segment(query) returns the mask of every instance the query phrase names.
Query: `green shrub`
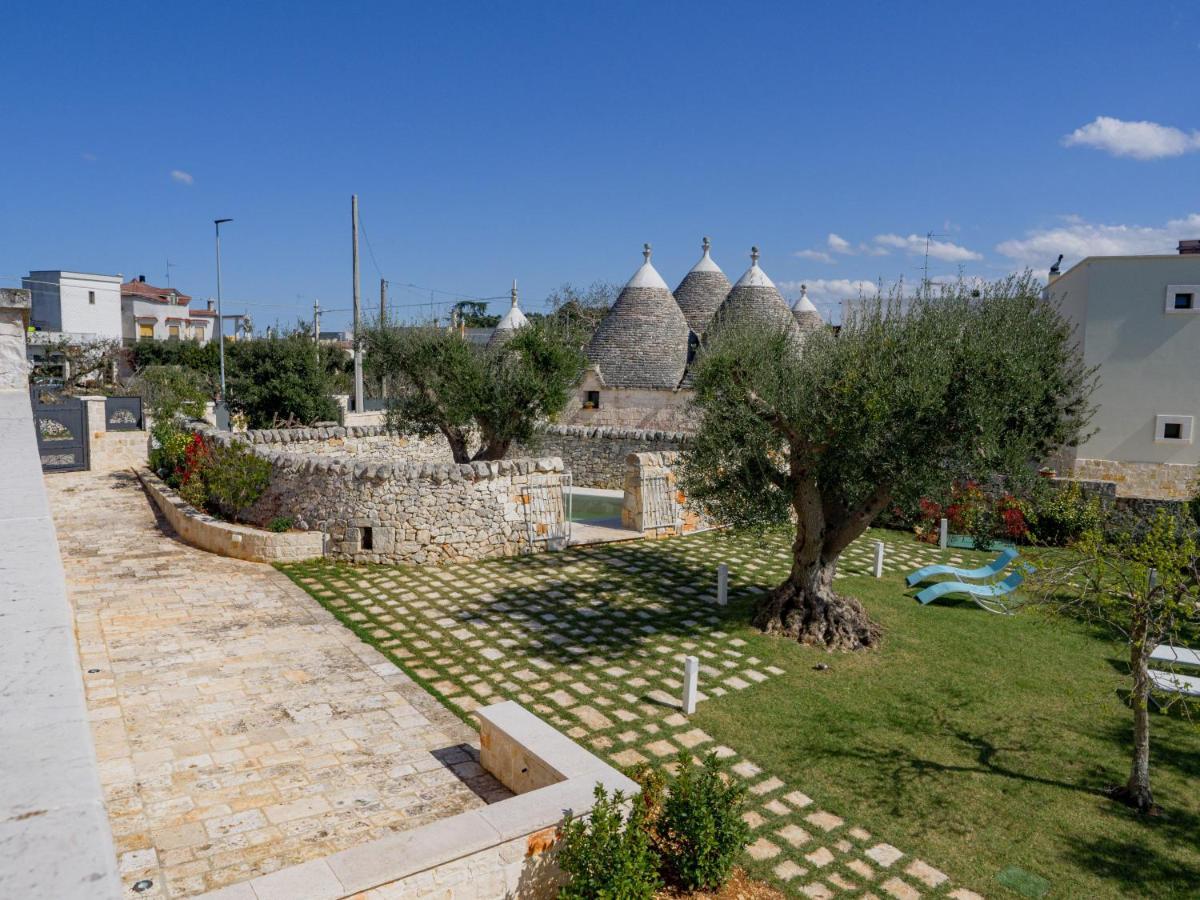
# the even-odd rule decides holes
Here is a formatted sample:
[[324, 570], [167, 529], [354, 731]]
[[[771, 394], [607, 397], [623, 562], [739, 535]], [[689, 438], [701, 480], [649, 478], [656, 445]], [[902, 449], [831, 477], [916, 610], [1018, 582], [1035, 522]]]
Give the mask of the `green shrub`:
[[153, 446], [149, 455], [149, 466], [172, 487], [179, 487], [181, 474], [185, 464], [185, 456], [192, 439], [192, 435], [178, 426], [174, 420], [169, 419], [155, 420], [151, 427]]
[[560, 867], [569, 879], [558, 895], [569, 900], [640, 900], [653, 897], [660, 884], [658, 873], [659, 861], [651, 845], [650, 836], [645, 827], [643, 804], [634, 802], [627, 819], [621, 808], [628, 802], [619, 790], [609, 797], [601, 783], [595, 786], [595, 804], [588, 818], [576, 818], [569, 815], [564, 823], [557, 858]]
[[1055, 546], [1066, 545], [1082, 535], [1099, 527], [1102, 515], [1099, 498], [1088, 498], [1080, 485], [1074, 481], [1054, 482], [1044, 480], [1035, 488], [1029, 516], [1031, 529], [1040, 543]]
[[669, 879], [686, 889], [716, 889], [724, 884], [750, 837], [749, 827], [742, 818], [746, 787], [739, 779], [728, 777], [714, 754], [710, 753], [699, 766], [687, 751], [680, 753], [678, 771], [670, 784], [655, 825], [656, 842]]
[[270, 531], [278, 533], [283, 533], [288, 531], [293, 527], [294, 521], [292, 517], [284, 516], [277, 516], [270, 520], [268, 527]]
[[204, 485], [209, 510], [232, 521], [237, 521], [240, 514], [257, 500], [268, 486], [272, 467], [270, 462], [254, 454], [243, 444], [234, 441], [229, 446], [213, 443], [208, 446], [208, 458], [201, 474]]

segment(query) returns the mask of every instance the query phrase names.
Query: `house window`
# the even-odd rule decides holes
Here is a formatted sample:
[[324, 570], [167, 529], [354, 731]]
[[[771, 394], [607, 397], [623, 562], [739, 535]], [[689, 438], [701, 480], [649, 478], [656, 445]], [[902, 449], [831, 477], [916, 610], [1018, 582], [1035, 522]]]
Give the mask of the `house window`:
[[1189, 284], [1185, 285], [1168, 285], [1166, 290], [1165, 309], [1168, 314], [1193, 314], [1200, 311], [1197, 301], [1200, 296], [1200, 285]]
[[96, 299], [95, 290], [88, 290], [88, 301], [90, 305], [95, 305]]
[[168, 338], [171, 340], [179, 340], [180, 336], [180, 327], [177, 325], [170, 325], [168, 328]]
[[600, 391], [586, 391], [583, 406], [586, 409], [600, 409]]
[[1178, 415], [1157, 415], [1156, 420], [1156, 426], [1155, 439], [1156, 443], [1191, 443], [1193, 435], [1193, 425], [1194, 417]]
[[153, 339], [154, 335], [154, 328], [153, 324], [147, 323], [138, 323], [138, 335], [139, 339]]

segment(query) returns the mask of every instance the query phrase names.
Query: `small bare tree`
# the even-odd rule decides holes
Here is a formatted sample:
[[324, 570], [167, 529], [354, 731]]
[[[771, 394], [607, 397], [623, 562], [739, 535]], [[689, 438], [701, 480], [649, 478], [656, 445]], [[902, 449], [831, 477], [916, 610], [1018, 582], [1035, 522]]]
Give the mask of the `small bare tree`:
[[35, 379], [53, 377], [60, 368], [64, 392], [71, 393], [86, 385], [100, 386], [115, 383], [116, 367], [122, 349], [120, 340], [75, 341], [64, 338], [59, 338], [46, 344], [44, 350], [44, 361], [35, 365], [33, 375]]
[[[1128, 646], [1130, 673], [1130, 704], [1133, 714], [1133, 752], [1128, 780], [1110, 791], [1110, 796], [1144, 813], [1157, 812], [1151, 787], [1150, 764], [1151, 723], [1150, 708], [1152, 684], [1149, 669], [1150, 655], [1159, 644], [1178, 645], [1186, 633], [1195, 634], [1200, 626], [1200, 566], [1192, 523], [1184, 524], [1161, 508], [1138, 534], [1105, 534], [1100, 528], [1087, 532], [1075, 547], [1079, 554], [1073, 562], [1044, 570], [1038, 575], [1036, 585], [1041, 601], [1067, 616], [1104, 626]], [[1187, 705], [1182, 695], [1163, 695], [1164, 708], [1172, 703]]]

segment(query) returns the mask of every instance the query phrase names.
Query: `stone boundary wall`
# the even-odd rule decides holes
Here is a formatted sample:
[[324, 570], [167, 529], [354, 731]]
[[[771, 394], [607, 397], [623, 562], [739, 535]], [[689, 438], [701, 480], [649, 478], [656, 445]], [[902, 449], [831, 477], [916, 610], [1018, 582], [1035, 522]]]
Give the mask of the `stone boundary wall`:
[[626, 460], [622, 522], [625, 528], [639, 531], [646, 537], [657, 538], [691, 533], [713, 527], [700, 513], [689, 505], [686, 497], [677, 484], [675, 469], [679, 453], [667, 452], [630, 453]]
[[690, 437], [687, 432], [653, 430], [607, 426], [549, 425], [544, 428], [531, 448], [560, 457], [571, 474], [573, 486], [620, 490], [625, 486], [626, 460], [631, 453], [665, 451], [678, 452]]
[[1087, 496], [1098, 497], [1106, 513], [1106, 529], [1111, 536], [1121, 533], [1137, 533], [1148, 524], [1160, 508], [1165, 509], [1180, 522], [1191, 525], [1193, 521], [1188, 504], [1185, 500], [1176, 500], [1121, 496], [1118, 484], [1113, 482], [1070, 478], [1056, 478], [1055, 482], [1062, 485], [1076, 482]]
[[294, 562], [324, 556], [324, 535], [320, 532], [270, 532], [222, 521], [200, 511], [186, 503], [178, 494], [147, 469], [143, 468], [136, 471], [139, 479], [172, 528], [185, 542], [211, 553], [256, 562]]
[[1071, 478], [1081, 481], [1108, 482], [1116, 485], [1116, 496], [1142, 499], [1183, 501], [1191, 499], [1196, 493], [1200, 467], [1195, 465], [1145, 462], [1125, 462], [1112, 460], [1083, 458], [1074, 460], [1071, 469]]
[[638, 785], [511, 700], [475, 711], [480, 723], [481, 765], [517, 795], [511, 798], [266, 875], [203, 895], [199, 900], [278, 900], [285, 897], [304, 897], [310, 900], [388, 900], [435, 896], [443, 900], [497, 900], [508, 897], [536, 900], [555, 896], [563, 878], [554, 859], [557, 830], [567, 812], [584, 817], [592, 810], [595, 783], [633, 798], [638, 792]]
[[0, 865], [0, 898], [44, 897], [59, 900], [114, 900], [122, 895], [109, 819], [105, 806], [81, 675], [74, 618], [41, 469], [27, 379], [24, 329], [30, 305], [29, 291], [0, 289], [0, 476], [0, 632], [4, 637], [4, 652], [0, 657], [0, 745], [4, 749], [0, 774], [0, 836], [4, 863]]
[[317, 453], [333, 457], [363, 461], [396, 463], [398, 456], [403, 463], [451, 463], [452, 457], [448, 443], [441, 433], [429, 436], [400, 435], [390, 431], [384, 425], [366, 425], [248, 431], [239, 436], [258, 448], [290, 453]]
[[[359, 563], [436, 564], [521, 554], [532, 549], [542, 549], [566, 530], [562, 499], [563, 461], [555, 456], [457, 464], [452, 463], [364, 462], [330, 455], [267, 449], [276, 439], [267, 432], [232, 435], [193, 422], [192, 429], [222, 443], [243, 440], [259, 455], [273, 463], [270, 482], [262, 497], [245, 513], [248, 521], [262, 524], [278, 516], [291, 516], [298, 527], [327, 534], [326, 555]], [[348, 428], [295, 429], [280, 441], [299, 450], [322, 449], [313, 441], [377, 436], [370, 427]]]

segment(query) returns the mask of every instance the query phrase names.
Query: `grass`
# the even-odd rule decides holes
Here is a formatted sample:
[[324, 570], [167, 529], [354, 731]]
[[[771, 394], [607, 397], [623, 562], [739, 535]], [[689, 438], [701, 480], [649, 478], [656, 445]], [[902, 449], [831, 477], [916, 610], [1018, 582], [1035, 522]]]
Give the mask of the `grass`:
[[[755, 654], [787, 671], [749, 694], [702, 705], [695, 721], [716, 737], [753, 734], [752, 744], [741, 749], [830, 808], [851, 811], [857, 822], [944, 864], [957, 877], [987, 894], [1022, 896], [997, 876], [1009, 869], [1009, 884], [1030, 884], [1024, 895], [1036, 897], [1039, 877], [1055, 897], [1197, 896], [1200, 868], [1200, 731], [1179, 716], [1153, 716], [1152, 776], [1163, 816], [1147, 820], [1105, 798], [1103, 790], [1127, 776], [1132, 717], [1123, 695], [1128, 682], [1124, 649], [1083, 626], [1028, 607], [1013, 617], [990, 615], [967, 601], [939, 602], [924, 608], [902, 593], [895, 580], [854, 576], [838, 581], [838, 590], [860, 598], [887, 635], [880, 652], [835, 656], [756, 634], [748, 639]], [[1012, 877], [1011, 866], [1035, 878]]]
[[[1014, 617], [993, 616], [962, 600], [919, 607], [904, 590], [901, 574], [939, 555], [902, 533], [877, 531], [855, 544], [844, 558], [837, 589], [861, 598], [887, 635], [882, 649], [866, 654], [833, 655], [759, 634], [747, 625], [755, 596], [784, 577], [788, 537], [710, 534], [661, 542], [641, 542], [446, 568], [360, 567], [321, 562], [280, 567], [359, 635], [388, 654], [460, 716], [500, 698], [518, 699], [566, 733], [613, 759], [661, 740], [684, 747], [683, 730], [698, 727], [718, 743], [786, 782], [774, 799], [797, 787], [832, 812], [946, 871], [954, 881], [990, 896], [1193, 896], [1200, 879], [1200, 733], [1179, 717], [1154, 716], [1154, 780], [1164, 816], [1145, 820], [1104, 798], [1103, 788], [1125, 777], [1130, 714], [1120, 695], [1126, 680], [1120, 648], [1081, 625], [1026, 609]], [[679, 661], [686, 652], [701, 655], [703, 689], [711, 695], [690, 721], [673, 723], [661, 699], [677, 695]], [[730, 563], [732, 603], [724, 609], [713, 606], [713, 569], [722, 560]], [[871, 539], [889, 544], [886, 578], [869, 578]], [[778, 858], [747, 866], [756, 876], [769, 877]], [[796, 812], [763, 828], [794, 822], [813, 831]], [[852, 847], [822, 877], [866, 848]], [[794, 894], [809, 877], [784, 885]], [[958, 554], [973, 565], [979, 556]]]

